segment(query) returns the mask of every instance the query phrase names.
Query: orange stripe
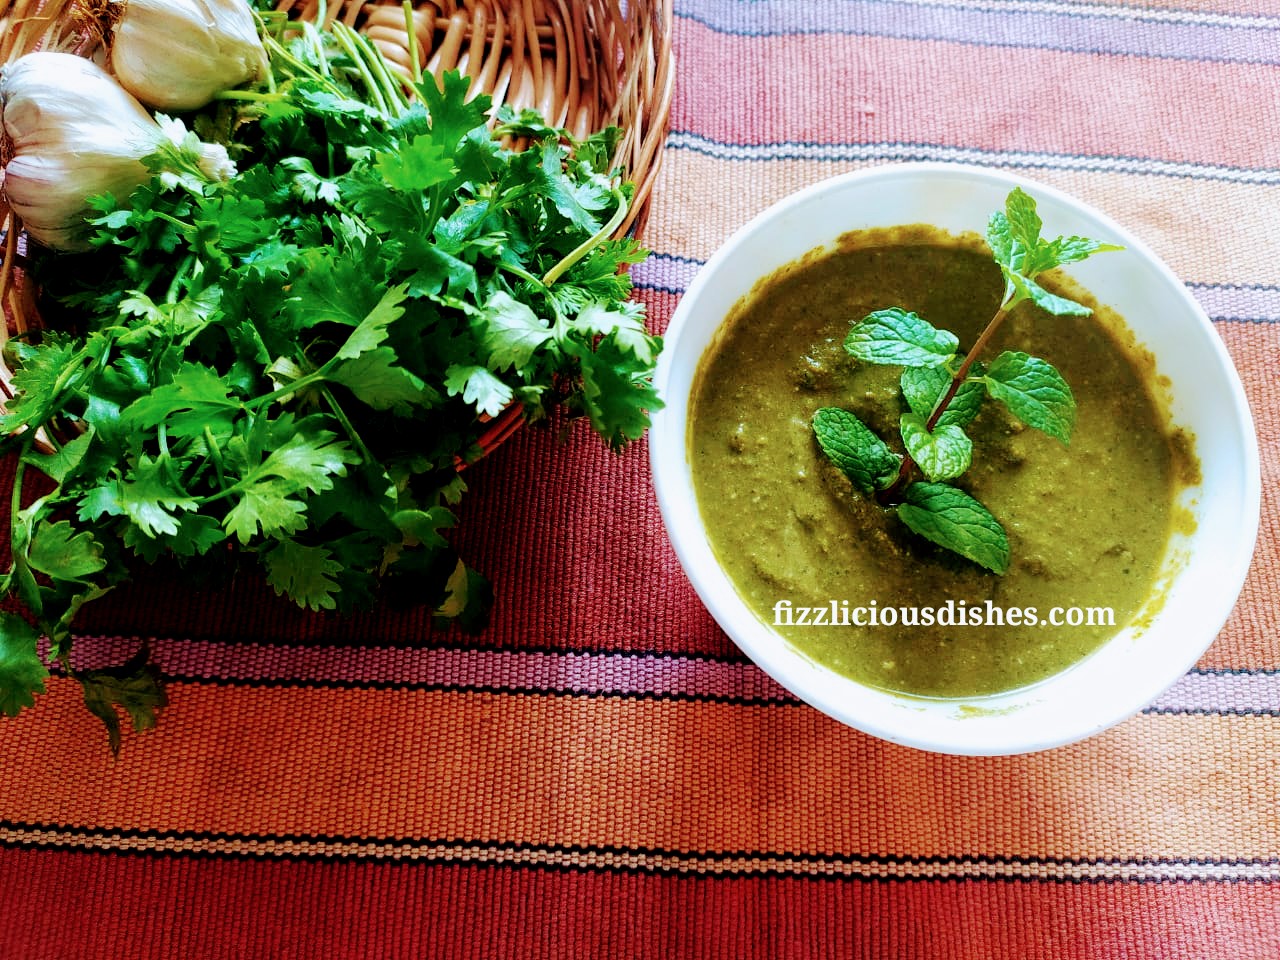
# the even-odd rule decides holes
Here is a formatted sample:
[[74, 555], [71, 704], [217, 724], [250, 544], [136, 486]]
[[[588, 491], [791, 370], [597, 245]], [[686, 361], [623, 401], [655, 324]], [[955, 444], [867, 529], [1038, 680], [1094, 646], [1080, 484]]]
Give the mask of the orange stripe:
[[949, 758], [895, 747], [851, 731], [807, 708], [434, 692], [240, 688], [175, 684], [158, 732], [128, 740], [122, 760], [113, 763], [70, 683], [59, 679], [37, 709], [0, 725], [0, 750], [9, 760], [0, 788], [0, 819], [79, 826], [225, 833], [399, 837], [699, 851], [1049, 857], [1112, 858], [1261, 858], [1280, 851], [1280, 717], [1143, 716], [1085, 744], [1018, 759]]

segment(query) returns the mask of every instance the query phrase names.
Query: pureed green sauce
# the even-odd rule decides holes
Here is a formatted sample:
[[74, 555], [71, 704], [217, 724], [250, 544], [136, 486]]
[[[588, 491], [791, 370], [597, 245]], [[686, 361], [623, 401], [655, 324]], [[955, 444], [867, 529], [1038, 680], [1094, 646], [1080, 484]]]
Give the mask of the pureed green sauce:
[[[1023, 350], [1055, 364], [1072, 388], [1079, 412], [1070, 448], [1015, 421], [991, 400], [968, 430], [974, 445], [973, 467], [957, 482], [985, 504], [1007, 529], [1013, 558], [1007, 573], [999, 577], [914, 535], [891, 513], [856, 491], [818, 450], [811, 426], [813, 412], [824, 405], [849, 408], [898, 451], [899, 368], [858, 363], [841, 346], [851, 324], [875, 310], [899, 305], [958, 335], [965, 350], [997, 309], [1003, 281], [985, 249], [924, 226], [849, 234], [835, 253], [783, 268], [739, 304], [698, 377], [691, 406], [689, 455], [700, 509], [720, 563], [756, 614], [809, 657], [866, 684], [922, 696], [963, 697], [1014, 689], [1041, 680], [1080, 660], [1130, 621], [1148, 599], [1170, 535], [1175, 490], [1194, 470], [1184, 444], [1169, 435], [1149, 382], [1154, 376], [1150, 357], [1123, 342], [1124, 324], [1077, 288], [1065, 292], [1095, 309], [1091, 318], [1052, 317], [1027, 303], [1010, 314], [984, 358], [989, 360], [1005, 349]], [[1114, 621], [1095, 610], [1095, 625], [970, 626], [973, 606], [988, 617], [988, 603], [1001, 610], [1033, 608], [1046, 621], [1052, 608], [1110, 608]], [[872, 608], [930, 608], [936, 620], [960, 620], [965, 626], [844, 626], [855, 614], [869, 624]], [[839, 626], [788, 625], [780, 601], [790, 601], [793, 621], [801, 608], [825, 608]]]

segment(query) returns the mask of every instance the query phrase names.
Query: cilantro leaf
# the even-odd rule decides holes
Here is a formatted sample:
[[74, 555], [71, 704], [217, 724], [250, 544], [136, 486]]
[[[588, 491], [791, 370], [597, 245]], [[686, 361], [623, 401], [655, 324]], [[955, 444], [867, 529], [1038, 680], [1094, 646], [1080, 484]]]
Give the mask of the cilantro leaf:
[[353, 360], [365, 352], [375, 349], [387, 338], [387, 326], [403, 315], [404, 311], [401, 305], [407, 297], [407, 287], [403, 284], [386, 289], [379, 300], [359, 322], [355, 329], [335, 354], [337, 360]]
[[480, 318], [482, 342], [489, 355], [487, 364], [494, 369], [515, 368], [517, 372], [524, 372], [537, 349], [553, 337], [550, 325], [525, 304], [500, 291], [492, 296]]
[[55, 523], [43, 521], [36, 526], [27, 556], [27, 562], [35, 569], [53, 578], [61, 580], [80, 580], [104, 569], [106, 565], [102, 547], [88, 531], [75, 532], [70, 521], [62, 520]]
[[12, 377], [13, 396], [5, 404], [5, 413], [0, 419], [0, 433], [12, 434], [24, 427], [43, 424], [52, 415], [58, 401], [60, 392], [67, 388], [67, 376], [80, 355], [74, 343], [50, 336], [40, 345], [16, 344], [18, 363]]
[[112, 491], [118, 501], [102, 512], [120, 511], [150, 537], [171, 536], [179, 531], [179, 522], [174, 512], [196, 510], [197, 500], [177, 489], [168, 473], [168, 461], [164, 458], [151, 458], [144, 455], [139, 459], [132, 478], [118, 482]]
[[23, 454], [23, 461], [34, 467], [58, 484], [63, 484], [77, 469], [83, 461], [94, 436], [93, 430], [86, 430], [65, 443], [56, 451], [47, 453], [32, 449]]
[[643, 364], [653, 363], [661, 346], [661, 340], [649, 334], [644, 325], [644, 304], [629, 301], [621, 303], [613, 310], [596, 300], [584, 306], [571, 322], [572, 326], [592, 335], [610, 336], [620, 349], [629, 353]]
[[565, 344], [566, 351], [579, 359], [582, 382], [580, 402], [596, 431], [616, 451], [628, 441], [638, 439], [649, 425], [649, 412], [659, 410], [663, 406], [652, 384], [648, 367], [637, 362], [633, 354], [624, 350], [610, 337], [600, 341], [593, 350], [586, 344], [572, 340]]
[[892, 483], [900, 469], [901, 459], [872, 431], [853, 414], [840, 408], [826, 407], [816, 410], [813, 419], [813, 429], [819, 445], [828, 458], [849, 478], [856, 488], [865, 493], [871, 493]]
[[117, 706], [124, 709], [135, 731], [141, 732], [156, 727], [156, 713], [168, 703], [157, 666], [150, 661], [150, 650], [145, 644], [136, 656], [119, 667], [82, 671], [75, 674], [81, 685], [85, 705], [107, 728], [112, 754], [118, 755], [121, 745], [121, 729]]
[[582, 182], [576, 182], [567, 175], [563, 168], [566, 157], [565, 149], [557, 142], [548, 140], [541, 145], [541, 165], [537, 168], [539, 175], [539, 185], [549, 198], [557, 211], [573, 226], [588, 234], [596, 233], [602, 222], [595, 216], [595, 212], [605, 209], [612, 195], [608, 182], [602, 176]]
[[332, 558], [332, 552], [324, 547], [302, 545], [291, 539], [283, 539], [262, 556], [267, 572], [267, 580], [278, 595], [286, 594], [300, 606], [316, 610], [332, 610], [337, 606], [335, 596], [339, 585], [335, 578], [343, 569], [342, 565]]
[[1007, 536], [1002, 526], [979, 501], [955, 487], [940, 483], [913, 483], [905, 491], [904, 500], [897, 508], [897, 515], [913, 532], [998, 574], [1003, 574], [1008, 568], [1010, 552]]
[[469, 133], [485, 126], [491, 99], [486, 93], [468, 100], [471, 81], [469, 77], [456, 70], [445, 71], [438, 81], [428, 76], [417, 87], [426, 105], [430, 120], [431, 139], [442, 148], [446, 156], [453, 157], [463, 139]]
[[409, 194], [420, 194], [432, 187], [450, 180], [454, 177], [454, 168], [442, 145], [430, 137], [418, 136], [406, 141], [399, 142], [392, 149], [377, 153], [374, 160], [374, 168], [388, 186], [397, 191]]
[[478, 413], [491, 417], [497, 416], [514, 397], [512, 389], [484, 366], [453, 364], [446, 370], [445, 385], [450, 396], [461, 395], [464, 402], [475, 406]]
[[178, 369], [169, 383], [159, 386], [133, 402], [122, 411], [122, 418], [127, 429], [139, 430], [164, 424], [170, 436], [201, 436], [206, 427], [216, 433], [228, 430], [234, 417], [243, 407], [240, 401], [231, 397], [228, 385], [217, 372], [202, 364], [186, 363]]
[[43, 693], [49, 673], [37, 653], [38, 631], [17, 614], [0, 610], [0, 711], [10, 717], [15, 716], [24, 708], [34, 705], [34, 694]]
[[223, 520], [223, 526], [228, 534], [234, 536], [244, 545], [251, 543], [259, 534], [267, 538], [291, 535], [306, 527], [305, 504], [293, 496], [298, 490], [292, 483], [279, 479], [268, 479], [248, 486], [239, 492], [239, 499]]
[[943, 365], [954, 355], [958, 345], [958, 339], [948, 331], [937, 329], [914, 313], [895, 307], [873, 312], [853, 326], [844, 343], [846, 351], [855, 358], [870, 363], [914, 367]]
[[327, 376], [329, 380], [347, 387], [359, 400], [376, 410], [392, 410], [401, 415], [407, 415], [412, 406], [429, 407], [436, 405], [440, 399], [439, 394], [422, 380], [399, 363], [394, 351], [390, 347], [382, 346], [335, 365]]

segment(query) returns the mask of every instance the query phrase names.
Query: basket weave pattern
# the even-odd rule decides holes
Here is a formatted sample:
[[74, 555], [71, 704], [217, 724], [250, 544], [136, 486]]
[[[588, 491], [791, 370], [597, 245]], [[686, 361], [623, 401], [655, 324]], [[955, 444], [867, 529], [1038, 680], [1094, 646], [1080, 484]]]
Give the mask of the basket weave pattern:
[[[670, 45], [672, 10], [670, 0], [414, 0], [414, 38], [408, 36], [404, 11], [399, 2], [376, 3], [333, 0], [322, 11], [318, 0], [284, 0], [278, 6], [293, 18], [328, 23], [338, 19], [364, 33], [377, 45], [393, 69], [409, 78], [414, 56], [423, 72], [437, 76], [458, 69], [471, 80], [471, 95], [490, 94], [495, 106], [536, 109], [548, 122], [581, 137], [610, 125], [623, 130], [613, 162], [636, 184], [635, 197], [617, 236], [642, 227], [667, 128], [673, 80]], [[7, 63], [26, 53], [42, 49], [67, 51], [104, 62], [111, 29], [127, 0], [0, 0], [0, 62]], [[0, 338], [37, 331], [40, 325], [35, 292], [23, 280], [21, 266], [26, 256], [39, 256], [40, 247], [26, 244], [20, 221], [5, 208], [0, 298], [7, 322], [0, 330]], [[518, 408], [511, 408], [488, 425], [479, 445], [487, 452], [507, 437], [522, 422]], [[0, 359], [0, 391], [11, 398], [11, 371]]]

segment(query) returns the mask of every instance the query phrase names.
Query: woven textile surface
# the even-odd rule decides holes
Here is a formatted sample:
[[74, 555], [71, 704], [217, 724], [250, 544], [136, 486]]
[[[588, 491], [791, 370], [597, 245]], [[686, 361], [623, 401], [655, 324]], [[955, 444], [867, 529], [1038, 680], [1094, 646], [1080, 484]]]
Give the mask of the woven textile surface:
[[705, 612], [680, 569], [660, 523], [643, 442], [615, 457], [584, 430], [527, 430], [469, 471], [458, 545], [498, 587], [493, 625], [478, 637], [432, 631], [425, 615], [383, 609], [351, 619], [301, 613], [255, 580], [196, 594], [172, 571], [98, 602], [76, 647], [86, 660], [121, 661], [148, 637], [170, 687], [157, 731], [128, 736], [116, 761], [72, 682], [55, 679], [36, 708], [0, 725], [0, 959], [117, 957], [1016, 958], [1020, 960], [1280, 957], [1280, 167], [1280, 0], [1093, 0], [679, 0], [675, 25], [677, 84], [670, 141], [643, 239], [655, 255], [634, 270], [638, 295], [661, 331], [697, 269], [736, 227], [786, 193], [840, 172], [915, 159], [970, 162], [1014, 172], [1079, 195], [1143, 237], [1202, 302], [1240, 371], [1257, 424], [1263, 464], [1263, 516], [1255, 561], [1234, 614], [1198, 666], [1138, 716], [1087, 742], [1018, 758], [955, 758], [898, 748], [846, 728], [790, 697], [741, 656]]

